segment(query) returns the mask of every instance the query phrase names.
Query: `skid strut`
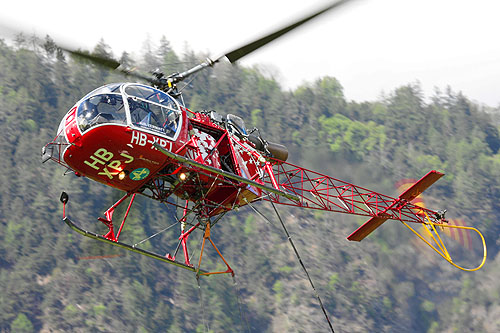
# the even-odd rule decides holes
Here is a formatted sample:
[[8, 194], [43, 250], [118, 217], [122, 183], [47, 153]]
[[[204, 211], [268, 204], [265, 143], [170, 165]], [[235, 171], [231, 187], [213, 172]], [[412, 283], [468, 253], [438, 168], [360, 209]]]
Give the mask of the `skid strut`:
[[173, 256], [169, 252], [166, 257], [174, 261], [179, 249], [181, 245], [182, 247], [186, 265], [191, 266], [188, 250], [187, 244], [187, 240], [190, 234], [197, 228], [202, 224], [199, 222], [195, 225], [191, 227], [188, 231], [185, 231], [186, 220], [188, 213], [188, 200], [186, 202], [183, 213], [183, 217], [179, 221], [181, 225], [181, 233], [179, 237], [179, 242]]
[[[111, 218], [114, 210], [128, 195], [125, 196], [112, 206], [104, 215], [108, 218], [104, 221], [111, 223], [105, 223], [111, 230], [105, 235], [100, 235], [83, 229], [74, 223], [66, 214], [66, 207], [68, 200], [68, 195], [64, 192], [62, 192], [60, 200], [63, 204], [63, 221], [73, 230], [82, 235], [111, 245], [155, 259], [195, 272], [200, 275], [207, 273], [206, 271], [199, 268], [195, 268], [193, 265], [181, 262], [171, 259], [166, 256], [149, 251], [138, 247], [138, 244], [130, 245], [118, 240], [121, 231], [126, 217], [124, 219], [116, 236], [112, 230], [112, 226]], [[126, 215], [127, 215], [130, 209], [131, 203], [129, 205]], [[189, 233], [191, 230], [186, 233]]]
[[[102, 236], [113, 241], [118, 241], [119, 236], [122, 230], [131, 208], [132, 204], [134, 201], [136, 193], [131, 194], [127, 193], [104, 213], [106, 218], [99, 217], [98, 220], [105, 224], [109, 229], [108, 233]], [[124, 216], [117, 234], [115, 236], [114, 229], [112, 219], [115, 209], [118, 206], [127, 198], [131, 195], [131, 198], [128, 207]]]

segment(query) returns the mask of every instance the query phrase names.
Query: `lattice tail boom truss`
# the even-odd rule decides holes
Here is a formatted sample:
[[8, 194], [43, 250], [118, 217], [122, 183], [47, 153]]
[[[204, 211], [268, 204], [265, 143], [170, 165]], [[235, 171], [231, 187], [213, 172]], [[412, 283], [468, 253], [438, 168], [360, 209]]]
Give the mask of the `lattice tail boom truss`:
[[431, 171], [420, 180], [420, 188], [415, 188], [416, 192], [411, 195], [402, 195], [397, 198], [390, 197], [338, 179], [288, 163], [276, 163], [272, 164], [272, 174], [266, 173], [264, 179], [264, 183], [269, 186], [278, 185], [279, 189], [300, 198], [296, 201], [270, 192], [266, 200], [285, 205], [343, 213], [418, 223], [426, 222], [425, 211], [429, 216], [434, 223], [442, 223], [442, 215], [438, 212], [420, 207], [411, 203], [414, 194], [420, 191], [420, 193], [443, 175], [436, 171]]

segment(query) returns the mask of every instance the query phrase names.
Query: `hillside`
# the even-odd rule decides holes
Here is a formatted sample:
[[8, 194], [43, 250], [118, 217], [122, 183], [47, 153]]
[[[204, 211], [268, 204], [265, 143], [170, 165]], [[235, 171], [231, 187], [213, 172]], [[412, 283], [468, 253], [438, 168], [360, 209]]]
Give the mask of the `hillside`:
[[[495, 332], [500, 330], [500, 282], [496, 277], [500, 269], [499, 249], [500, 145], [497, 110], [486, 110], [451, 88], [426, 97], [416, 82], [398, 88], [379, 101], [363, 102], [346, 101], [339, 81], [329, 76], [285, 92], [275, 80], [267, 78], [256, 69], [223, 65], [199, 74], [184, 92], [187, 106], [193, 110], [212, 109], [241, 116], [250, 128], [257, 126], [266, 139], [289, 146], [290, 162], [391, 195], [396, 195], [395, 182], [405, 178], [419, 178], [433, 168], [447, 174], [425, 194], [430, 208], [447, 209], [449, 218], [461, 218], [483, 231], [488, 247], [488, 260], [484, 268], [475, 273], [461, 272], [418, 245], [417, 238], [397, 222], [388, 222], [362, 243], [350, 243], [345, 239], [365, 218], [278, 207], [287, 225], [338, 332]], [[83, 238], [63, 225], [59, 195], [63, 189], [70, 194], [69, 214], [93, 230], [98, 228], [96, 219], [121, 193], [84, 178], [75, 177], [53, 163], [40, 164], [40, 148], [55, 136], [60, 119], [78, 99], [101, 84], [124, 81], [123, 77], [58, 53], [47, 38], [43, 47], [34, 47], [28, 38], [19, 38], [13, 46], [0, 41], [0, 194], [0, 332], [189, 332], [210, 330], [214, 332], [250, 331], [255, 332], [325, 332], [328, 328], [306, 278], [281, 230], [265, 222], [248, 207], [226, 215], [213, 229], [213, 239], [236, 272], [236, 286], [230, 276], [202, 277], [200, 290], [193, 273]], [[166, 72], [180, 71], [204, 57], [191, 52], [176, 55], [164, 38], [159, 46], [135, 61], [123, 53], [121, 60], [148, 70], [159, 67]], [[139, 240], [173, 222], [172, 210], [142, 197], [131, 213], [130, 222]], [[170, 230], [150, 245], [174, 245], [178, 230]], [[113, 53], [102, 41], [93, 51], [100, 55]], [[272, 217], [272, 208], [263, 202], [259, 209]], [[191, 240], [190, 248], [199, 248], [200, 234]], [[117, 254], [114, 258], [84, 259]]]

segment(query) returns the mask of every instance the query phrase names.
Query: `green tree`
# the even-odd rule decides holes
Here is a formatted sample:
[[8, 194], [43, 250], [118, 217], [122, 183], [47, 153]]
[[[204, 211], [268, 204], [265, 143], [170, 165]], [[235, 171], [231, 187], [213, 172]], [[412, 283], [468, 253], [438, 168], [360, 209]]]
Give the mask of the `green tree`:
[[374, 150], [383, 150], [386, 138], [383, 126], [377, 125], [373, 122], [363, 123], [357, 121], [353, 121], [341, 114], [337, 114], [332, 117], [328, 118], [322, 115], [319, 119], [321, 129], [318, 134], [323, 141], [329, 144], [330, 150], [334, 152], [342, 152], [348, 155], [352, 155], [359, 160]]
[[20, 313], [12, 323], [10, 328], [12, 332], [26, 333], [30, 333], [35, 331], [33, 325], [26, 315], [22, 313]]

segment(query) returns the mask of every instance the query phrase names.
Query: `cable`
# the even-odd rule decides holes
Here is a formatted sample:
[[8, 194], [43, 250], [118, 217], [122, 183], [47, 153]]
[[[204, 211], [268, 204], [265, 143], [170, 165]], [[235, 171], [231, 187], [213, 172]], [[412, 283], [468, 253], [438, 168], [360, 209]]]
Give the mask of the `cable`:
[[206, 332], [209, 332], [210, 330], [208, 324], [206, 320], [205, 310], [203, 302], [201, 287], [199, 280], [199, 275], [196, 275], [196, 277], [198, 288], [200, 303], [202, 310], [202, 314], [203, 324]]
[[240, 299], [241, 297], [239, 288], [234, 274], [232, 276], [233, 281], [233, 285], [236, 290], [236, 292], [238, 304], [240, 316], [240, 319], [242, 323], [242, 327], [245, 322], [247, 331], [250, 332], [250, 329], [248, 321], [246, 317], [246, 316], [243, 315], [241, 304], [242, 303]]
[[150, 236], [133, 245], [134, 247], [141, 244], [142, 243], [152, 238], [165, 231], [178, 224], [178, 222], [176, 222], [170, 225]]
[[325, 308], [318, 293], [308, 272], [299, 254], [297, 249], [294, 244], [290, 235], [287, 230], [285, 225], [277, 209], [271, 200], [271, 204], [275, 212], [290, 243], [301, 266], [305, 273], [314, 292], [315, 297], [316, 297], [321, 308], [327, 321], [329, 326], [332, 333], [334, 333], [334, 330]]
[[[334, 333], [334, 330], [325, 308], [318, 293], [306, 268], [302, 261], [297, 249], [295, 246], [291, 237], [287, 230], [285, 225], [277, 209], [272, 201], [270, 202], [281, 224], [286, 236], [292, 247], [298, 260], [302, 267], [313, 289], [315, 297], [316, 297], [331, 330]], [[260, 216], [268, 223], [275, 228], [278, 229], [271, 221], [254, 207], [250, 202], [246, 201], [251, 209]]]

